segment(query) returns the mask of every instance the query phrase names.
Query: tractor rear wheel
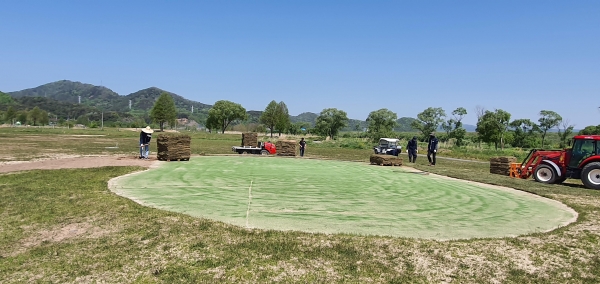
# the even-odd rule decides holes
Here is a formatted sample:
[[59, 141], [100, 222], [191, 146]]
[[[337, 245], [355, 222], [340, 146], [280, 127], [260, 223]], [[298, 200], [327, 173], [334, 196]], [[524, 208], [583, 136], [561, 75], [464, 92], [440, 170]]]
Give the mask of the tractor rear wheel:
[[539, 164], [534, 172], [534, 179], [539, 182], [547, 184], [552, 184], [556, 182], [557, 174], [553, 168], [548, 165], [543, 164]]
[[589, 188], [597, 190], [600, 190], [600, 162], [592, 162], [594, 163], [590, 163], [583, 167], [581, 174], [581, 179], [584, 185]]
[[269, 155], [269, 152], [266, 150], [261, 150], [261, 155], [266, 155], [264, 156]]

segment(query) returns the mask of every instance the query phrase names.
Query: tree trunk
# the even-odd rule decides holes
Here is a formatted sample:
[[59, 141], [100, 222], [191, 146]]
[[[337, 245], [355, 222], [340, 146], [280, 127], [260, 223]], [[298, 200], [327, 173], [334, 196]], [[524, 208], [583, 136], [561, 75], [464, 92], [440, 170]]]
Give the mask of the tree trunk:
[[546, 133], [544, 132], [542, 135], [542, 144], [541, 148], [543, 149], [544, 147], [544, 145]]

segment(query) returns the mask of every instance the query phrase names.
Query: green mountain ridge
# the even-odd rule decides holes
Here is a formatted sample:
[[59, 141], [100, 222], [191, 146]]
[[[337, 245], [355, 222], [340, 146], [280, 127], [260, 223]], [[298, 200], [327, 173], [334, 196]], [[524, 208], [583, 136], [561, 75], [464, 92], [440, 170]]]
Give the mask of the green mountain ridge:
[[[162, 92], [167, 92], [173, 97], [177, 108], [182, 110], [187, 110], [191, 113], [192, 106], [194, 106], [194, 111], [199, 111], [203, 109], [209, 109], [211, 105], [201, 103], [189, 100], [171, 92], [166, 91], [156, 87], [152, 87], [135, 92], [125, 96], [122, 96], [108, 88], [99, 86], [66, 80], [63, 80], [46, 84], [37, 87], [9, 93], [8, 94], [14, 98], [31, 97], [43, 97], [74, 104], [81, 104], [90, 106], [107, 111], [127, 112], [132, 111], [149, 111]], [[131, 99], [131, 109], [129, 109], [129, 102]]]
[[[136, 116], [148, 117], [148, 113], [162, 92], [166, 92], [173, 97], [180, 118], [189, 118], [204, 123], [211, 105], [187, 99], [174, 93], [155, 87], [148, 88], [123, 96], [106, 87], [66, 80], [61, 80], [32, 88], [6, 93], [3, 97], [0, 93], [0, 109], [5, 111], [9, 104], [13, 104], [17, 110], [31, 109], [37, 106], [47, 111], [56, 117], [66, 119], [86, 115], [96, 115], [101, 112], [109, 113], [114, 112], [117, 116], [122, 118]], [[296, 116], [290, 116], [291, 123], [306, 122], [314, 126], [318, 114], [310, 112], [304, 112]], [[368, 126], [365, 120], [349, 119], [348, 125], [344, 130], [364, 130]], [[398, 126], [394, 129], [398, 131], [414, 131], [409, 125], [415, 118], [403, 117], [397, 120]], [[251, 110], [247, 111], [250, 123], [258, 123], [262, 111]]]

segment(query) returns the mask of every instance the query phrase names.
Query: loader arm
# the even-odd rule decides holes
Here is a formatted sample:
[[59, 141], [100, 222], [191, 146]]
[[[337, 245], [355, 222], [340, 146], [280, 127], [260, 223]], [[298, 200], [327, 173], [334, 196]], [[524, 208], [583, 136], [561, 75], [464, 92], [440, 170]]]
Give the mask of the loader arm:
[[536, 149], [532, 149], [526, 157], [521, 164], [521, 168], [519, 172], [520, 178], [525, 179], [529, 178], [534, 172], [537, 166], [545, 160], [552, 161], [556, 164], [559, 160], [564, 150], [550, 150]]

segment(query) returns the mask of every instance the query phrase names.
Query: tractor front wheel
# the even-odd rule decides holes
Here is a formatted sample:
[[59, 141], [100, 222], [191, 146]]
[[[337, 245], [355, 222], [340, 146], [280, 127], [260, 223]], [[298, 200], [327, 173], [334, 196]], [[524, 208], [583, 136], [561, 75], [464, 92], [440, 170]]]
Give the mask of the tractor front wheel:
[[582, 181], [585, 186], [592, 189], [599, 190], [600, 190], [600, 162], [594, 162], [588, 164], [582, 169], [581, 178]]
[[554, 183], [559, 184], [560, 184], [564, 182], [565, 180], [566, 182], [567, 177], [564, 175], [560, 177], [556, 180], [556, 182]]
[[270, 154], [267, 150], [261, 150], [261, 155], [266, 156]]
[[552, 184], [556, 182], [557, 174], [554, 170], [553, 168], [548, 165], [543, 164], [539, 164], [534, 172], [534, 179], [539, 182], [547, 184]]

